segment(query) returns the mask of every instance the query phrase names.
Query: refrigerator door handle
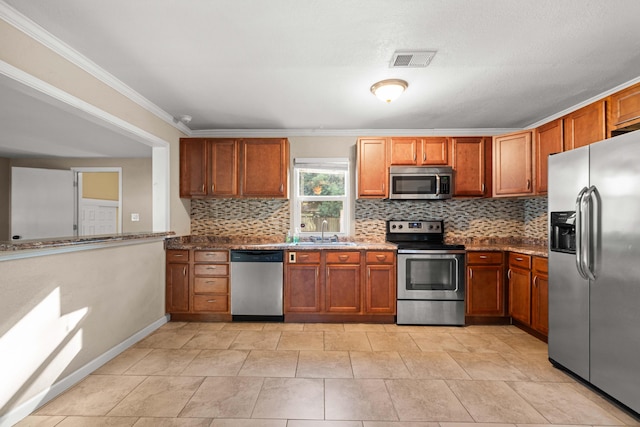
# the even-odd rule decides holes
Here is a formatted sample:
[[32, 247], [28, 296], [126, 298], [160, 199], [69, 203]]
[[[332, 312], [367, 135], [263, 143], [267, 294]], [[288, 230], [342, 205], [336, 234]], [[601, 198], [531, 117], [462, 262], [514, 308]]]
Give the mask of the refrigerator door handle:
[[583, 246], [584, 242], [583, 225], [583, 204], [584, 196], [588, 189], [587, 187], [583, 187], [580, 191], [576, 199], [575, 209], [576, 213], [575, 231], [576, 239], [576, 267], [580, 275], [584, 279], [589, 279], [584, 269], [583, 256], [584, 250]]
[[588, 237], [585, 270], [589, 279], [596, 280], [599, 264], [599, 234], [600, 216], [599, 218], [600, 202], [598, 192], [596, 186], [591, 186], [584, 196], [585, 201], [588, 206]]

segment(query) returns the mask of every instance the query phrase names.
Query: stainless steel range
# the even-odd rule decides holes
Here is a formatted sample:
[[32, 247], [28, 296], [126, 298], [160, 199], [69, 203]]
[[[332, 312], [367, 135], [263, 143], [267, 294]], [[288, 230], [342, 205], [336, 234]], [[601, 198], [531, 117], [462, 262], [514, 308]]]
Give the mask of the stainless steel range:
[[465, 301], [465, 249], [463, 245], [444, 245], [444, 222], [440, 220], [418, 221], [403, 221], [391, 220], [386, 223], [386, 240], [398, 245], [397, 270], [397, 324], [436, 325], [464, 325]]

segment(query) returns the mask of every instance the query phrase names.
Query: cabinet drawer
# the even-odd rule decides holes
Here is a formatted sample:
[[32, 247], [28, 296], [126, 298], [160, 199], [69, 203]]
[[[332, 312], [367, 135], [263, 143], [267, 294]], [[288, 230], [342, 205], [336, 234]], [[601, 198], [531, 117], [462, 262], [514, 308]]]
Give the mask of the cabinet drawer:
[[[296, 252], [290, 252], [288, 254], [295, 253], [295, 263], [302, 264], [308, 263], [309, 264], [320, 264], [321, 254], [319, 251], [298, 251]], [[289, 260], [292, 258], [288, 256], [287, 259]]]
[[196, 251], [194, 256], [195, 262], [228, 262], [228, 251]]
[[366, 254], [366, 264], [393, 264], [395, 259], [394, 252], [388, 251], [367, 251]]
[[188, 262], [189, 258], [189, 250], [167, 250], [166, 253], [166, 261], [169, 262]]
[[229, 264], [198, 264], [194, 266], [194, 271], [196, 276], [229, 276]]
[[467, 264], [501, 264], [503, 261], [503, 253], [494, 251], [485, 251], [479, 252], [471, 251], [467, 253]]
[[548, 262], [547, 258], [539, 257], [534, 257], [533, 260], [533, 270], [541, 274], [548, 274]]
[[193, 307], [194, 311], [199, 312], [229, 312], [228, 301], [228, 295], [193, 295]]
[[209, 278], [199, 277], [194, 278], [194, 293], [212, 293], [227, 294], [229, 291], [229, 286], [228, 288], [229, 281], [228, 277], [213, 277]]
[[326, 263], [349, 263], [351, 264], [360, 262], [360, 252], [350, 251], [352, 252], [327, 252], [326, 259]]
[[531, 268], [531, 256], [518, 253], [509, 253], [509, 267], [518, 267], [523, 269], [530, 270]]

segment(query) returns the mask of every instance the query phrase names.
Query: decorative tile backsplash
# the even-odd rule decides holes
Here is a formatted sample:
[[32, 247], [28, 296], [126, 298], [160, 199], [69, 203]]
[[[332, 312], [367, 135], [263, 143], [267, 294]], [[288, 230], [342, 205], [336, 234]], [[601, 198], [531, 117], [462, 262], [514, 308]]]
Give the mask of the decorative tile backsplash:
[[[419, 220], [426, 219], [443, 219], [445, 223], [446, 240], [458, 240], [476, 238], [523, 238], [537, 240], [546, 240], [547, 228], [547, 199], [543, 197], [524, 199], [456, 199], [442, 201], [396, 201], [381, 199], [355, 200], [355, 239], [377, 242], [384, 242], [385, 226], [385, 219], [395, 219]], [[276, 242], [283, 240], [289, 228], [290, 218], [290, 204], [289, 200], [271, 199], [193, 199], [191, 203], [191, 235], [210, 235], [229, 237], [246, 240], [253, 236]]]

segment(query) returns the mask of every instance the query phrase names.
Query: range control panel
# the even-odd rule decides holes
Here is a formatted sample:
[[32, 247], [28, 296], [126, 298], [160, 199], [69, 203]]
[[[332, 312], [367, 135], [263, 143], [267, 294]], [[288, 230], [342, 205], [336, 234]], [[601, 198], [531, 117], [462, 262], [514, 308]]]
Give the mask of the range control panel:
[[415, 221], [398, 221], [392, 220], [387, 222], [387, 233], [405, 233], [428, 234], [443, 234], [443, 220]]

